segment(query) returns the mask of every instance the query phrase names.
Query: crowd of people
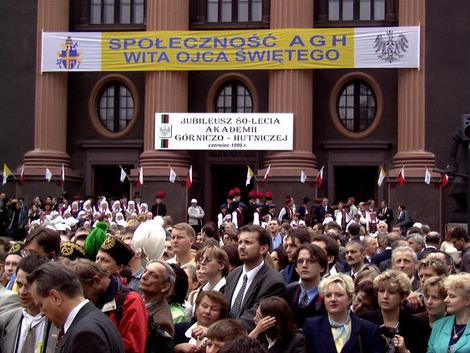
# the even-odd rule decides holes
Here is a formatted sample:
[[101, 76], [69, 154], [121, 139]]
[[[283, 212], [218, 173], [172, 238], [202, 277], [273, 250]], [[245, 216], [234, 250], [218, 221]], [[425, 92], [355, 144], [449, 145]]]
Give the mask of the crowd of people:
[[21, 198], [12, 199], [0, 194], [0, 353], [54, 352], [199, 353], [231, 352], [340, 353], [469, 353], [470, 348], [470, 238], [466, 228], [456, 227], [443, 236], [425, 224], [412, 221], [405, 205], [399, 205], [396, 215], [383, 200], [378, 208], [373, 199], [357, 203], [353, 197], [332, 206], [326, 198], [311, 200], [306, 196], [298, 206], [289, 194], [278, 208], [270, 193], [250, 192], [245, 204], [237, 187], [227, 193], [227, 202], [221, 205], [217, 219], [204, 222], [204, 210], [192, 198], [186, 220], [173, 223], [164, 202], [165, 192], [159, 191], [152, 206], [142, 202], [137, 192], [131, 200], [125, 195], [119, 198], [75, 198], [71, 203], [66, 196], [35, 198], [29, 208]]

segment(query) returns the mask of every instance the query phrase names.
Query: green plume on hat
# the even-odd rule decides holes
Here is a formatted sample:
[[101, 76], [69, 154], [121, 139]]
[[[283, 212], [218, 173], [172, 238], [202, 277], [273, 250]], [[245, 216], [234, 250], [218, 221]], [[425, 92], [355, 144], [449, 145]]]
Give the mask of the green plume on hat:
[[106, 238], [106, 232], [108, 228], [108, 224], [105, 222], [98, 222], [95, 227], [88, 235], [85, 241], [84, 246], [87, 258], [93, 261], [95, 261], [98, 251]]

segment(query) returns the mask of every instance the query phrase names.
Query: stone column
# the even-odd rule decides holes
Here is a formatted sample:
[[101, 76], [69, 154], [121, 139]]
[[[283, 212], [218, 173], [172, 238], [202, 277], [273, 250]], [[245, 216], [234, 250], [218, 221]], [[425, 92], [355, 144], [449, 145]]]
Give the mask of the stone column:
[[[34, 150], [27, 152], [24, 157], [25, 167], [25, 175], [44, 175], [46, 165], [54, 175], [60, 175], [60, 170], [63, 162], [65, 167], [70, 168], [70, 158], [66, 151], [67, 119], [67, 73], [41, 73], [41, 59], [42, 31], [49, 31], [60, 32], [68, 31], [69, 21], [69, 1], [38, 0], [37, 18], [36, 79], [35, 106], [35, 125]], [[70, 175], [69, 170], [66, 174]]]
[[[265, 167], [271, 165], [270, 176], [298, 176], [300, 168], [310, 176], [316, 174], [316, 156], [312, 153], [313, 103], [313, 70], [271, 70], [269, 74], [269, 112], [294, 112], [294, 149], [290, 152], [268, 152], [265, 156]], [[271, 28], [309, 28], [313, 27], [314, 5], [314, 0], [293, 1], [289, 0], [279, 0], [271, 2]], [[263, 169], [260, 174], [264, 173]]]
[[[175, 169], [178, 175], [185, 175], [189, 166], [189, 156], [187, 152], [173, 151], [154, 151], [155, 131], [155, 112], [187, 112], [188, 83], [187, 72], [166, 72], [147, 72], [145, 78], [144, 141], [144, 150], [140, 157], [140, 163], [144, 168], [144, 174], [149, 176], [168, 175], [169, 163]], [[147, 2], [147, 31], [178, 30], [188, 30], [189, 16], [189, 0], [153, 0]]]
[[420, 69], [398, 69], [398, 123], [397, 152], [393, 159], [393, 169], [390, 174], [396, 176], [400, 168], [405, 164], [406, 176], [419, 176], [423, 175], [424, 166], [431, 170], [435, 165], [435, 159], [434, 154], [425, 151], [425, 75], [426, 71], [424, 58], [425, 50], [425, 0], [410, 1], [406, 0], [400, 0], [399, 5], [399, 26], [421, 26], [420, 50], [421, 56]]

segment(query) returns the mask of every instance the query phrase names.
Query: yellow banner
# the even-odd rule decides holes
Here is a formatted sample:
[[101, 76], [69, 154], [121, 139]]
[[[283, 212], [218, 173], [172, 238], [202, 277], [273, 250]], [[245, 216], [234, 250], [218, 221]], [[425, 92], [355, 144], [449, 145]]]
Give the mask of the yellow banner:
[[354, 68], [354, 28], [340, 29], [303, 29], [216, 31], [171, 31], [149, 32], [101, 32], [101, 71], [125, 71], [194, 70], [220, 70], [289, 69], [334, 68]]

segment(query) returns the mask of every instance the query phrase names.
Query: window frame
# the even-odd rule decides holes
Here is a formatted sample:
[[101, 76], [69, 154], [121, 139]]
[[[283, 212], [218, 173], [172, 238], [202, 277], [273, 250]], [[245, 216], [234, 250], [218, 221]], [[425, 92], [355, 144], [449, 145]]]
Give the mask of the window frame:
[[[353, 20], [337, 20], [329, 21], [329, 0], [315, 0], [314, 21], [314, 27], [337, 27], [341, 28], [348, 27], [377, 27], [398, 26], [398, 0], [385, 0], [385, 12], [383, 20], [359, 20], [360, 12], [360, 0], [353, 0]], [[341, 13], [341, 4], [343, 0], [340, 0], [340, 15]], [[371, 5], [372, 10], [375, 5]], [[372, 4], [375, 0], [371, 0]]]
[[[232, 0], [231, 5], [232, 21], [228, 22], [221, 22], [221, 6], [222, 0], [218, 0], [218, 22], [208, 22], [208, 0], [193, 0], [190, 5], [190, 29], [194, 30], [199, 29], [248, 29], [252, 28], [269, 29], [270, 4], [270, 0], [261, 0], [261, 21], [252, 21], [238, 22], [238, 0]], [[252, 0], [249, 0], [248, 6], [249, 16], [250, 17], [252, 6]]]
[[[383, 118], [384, 102], [382, 90], [379, 85], [373, 77], [363, 72], [352, 72], [345, 75], [338, 80], [334, 86], [331, 93], [329, 103], [329, 111], [332, 122], [338, 132], [345, 137], [355, 140], [363, 139], [371, 135], [379, 126]], [[364, 81], [375, 97], [376, 103], [376, 110], [375, 115], [370, 125], [362, 131], [356, 132], [349, 130], [343, 123], [339, 114], [339, 109], [338, 109], [340, 97], [345, 87], [356, 81]]]
[[72, 9], [72, 13], [77, 14], [76, 19], [72, 21], [71, 30], [80, 31], [137, 31], [146, 29], [146, 2], [150, 0], [143, 0], [143, 23], [136, 23], [132, 22], [135, 11], [135, 4], [136, 0], [130, 0], [130, 23], [124, 23], [116, 22], [117, 19], [121, 20], [121, 0], [114, 0], [114, 23], [103, 23], [104, 15], [104, 0], [101, 3], [101, 23], [92, 23], [92, 18], [91, 14], [92, 8], [91, 0], [81, 0], [76, 3]]
[[[130, 133], [137, 123], [140, 104], [140, 100], [137, 89], [133, 82], [130, 79], [123, 75], [117, 74], [111, 74], [103, 77], [95, 84], [90, 94], [88, 109], [90, 121], [97, 132], [104, 137], [112, 139], [117, 139], [125, 136]], [[102, 96], [107, 88], [113, 83], [122, 85], [126, 87], [130, 93], [134, 102], [134, 109], [130, 120], [127, 126], [122, 130], [114, 132], [107, 129], [100, 117], [100, 103]], [[118, 97], [114, 99], [119, 100], [119, 91], [118, 93]], [[119, 110], [119, 107], [114, 107], [115, 110]]]
[[217, 113], [217, 101], [219, 92], [230, 82], [237, 82], [243, 85], [249, 93], [251, 97], [252, 103], [252, 113], [255, 113], [259, 111], [259, 99], [256, 87], [250, 79], [245, 76], [241, 74], [235, 73], [228, 73], [221, 76], [215, 80], [212, 84], [210, 88], [207, 96], [206, 107], [206, 111], [209, 112]]

